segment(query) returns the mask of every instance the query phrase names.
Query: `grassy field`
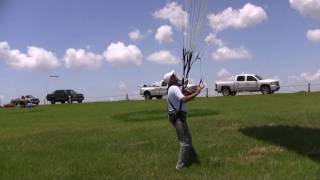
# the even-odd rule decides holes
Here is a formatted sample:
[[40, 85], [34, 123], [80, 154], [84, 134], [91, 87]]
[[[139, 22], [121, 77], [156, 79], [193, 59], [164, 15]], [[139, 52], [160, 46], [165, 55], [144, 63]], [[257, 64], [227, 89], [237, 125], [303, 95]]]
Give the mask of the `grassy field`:
[[299, 179], [320, 179], [320, 93], [300, 94], [282, 94], [266, 96], [248, 96], [199, 98], [189, 104], [188, 120], [193, 138], [194, 145], [200, 156], [200, 164], [193, 165], [185, 171], [177, 172], [175, 168], [179, 147], [174, 129], [168, 121], [166, 115], [166, 100], [140, 101], [133, 101], [43, 106], [32, 109], [0, 109], [0, 179], [172, 179]]

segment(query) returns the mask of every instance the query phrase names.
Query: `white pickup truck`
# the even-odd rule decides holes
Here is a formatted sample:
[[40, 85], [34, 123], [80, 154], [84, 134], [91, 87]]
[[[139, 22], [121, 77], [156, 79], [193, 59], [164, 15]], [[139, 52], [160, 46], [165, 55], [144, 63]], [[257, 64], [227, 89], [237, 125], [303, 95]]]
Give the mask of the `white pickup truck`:
[[251, 74], [240, 74], [235, 77], [235, 81], [217, 81], [215, 84], [215, 91], [216, 91], [223, 94], [223, 96], [234, 96], [239, 92], [256, 92], [261, 91], [263, 95], [264, 94], [271, 94], [280, 89], [280, 86], [279, 81], [271, 79], [263, 79], [257, 75]]
[[144, 97], [146, 100], [153, 99], [151, 98], [156, 97], [158, 99], [163, 99], [161, 98], [165, 95], [167, 95], [167, 91], [168, 87], [166, 83], [163, 81], [159, 82], [161, 83], [156, 83], [153, 85], [143, 85], [140, 89], [140, 95]]

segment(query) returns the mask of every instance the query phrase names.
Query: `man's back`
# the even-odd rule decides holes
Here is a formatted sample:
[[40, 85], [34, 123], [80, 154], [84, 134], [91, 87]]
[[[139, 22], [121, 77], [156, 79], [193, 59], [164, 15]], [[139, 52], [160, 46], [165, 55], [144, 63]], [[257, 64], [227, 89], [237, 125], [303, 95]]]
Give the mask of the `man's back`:
[[[182, 111], [187, 112], [187, 109], [185, 103], [182, 102], [182, 105], [181, 102], [181, 100], [184, 96], [181, 91], [181, 90], [178, 86], [174, 85], [173, 85], [169, 87], [168, 92], [168, 109], [169, 111], [173, 111], [174, 110], [172, 106], [173, 105], [175, 109], [175, 110], [179, 110]], [[181, 105], [181, 109], [180, 107], [180, 103]]]

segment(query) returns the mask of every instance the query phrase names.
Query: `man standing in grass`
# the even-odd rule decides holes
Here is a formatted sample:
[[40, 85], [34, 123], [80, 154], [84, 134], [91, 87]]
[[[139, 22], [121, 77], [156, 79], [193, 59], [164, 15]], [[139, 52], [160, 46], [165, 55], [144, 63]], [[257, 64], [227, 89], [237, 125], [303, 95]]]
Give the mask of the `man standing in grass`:
[[185, 103], [191, 100], [195, 97], [200, 94], [201, 90], [204, 88], [202, 84], [198, 86], [195, 92], [191, 93], [181, 93], [186, 91], [186, 87], [179, 88], [179, 80], [173, 71], [172, 71], [164, 75], [164, 81], [169, 85], [167, 98], [168, 102], [168, 110], [169, 120], [176, 129], [177, 136], [180, 143], [180, 152], [178, 161], [176, 167], [177, 170], [180, 170], [190, 165], [197, 160], [197, 154], [192, 144], [192, 140], [187, 123], [186, 115], [187, 113], [187, 109]]

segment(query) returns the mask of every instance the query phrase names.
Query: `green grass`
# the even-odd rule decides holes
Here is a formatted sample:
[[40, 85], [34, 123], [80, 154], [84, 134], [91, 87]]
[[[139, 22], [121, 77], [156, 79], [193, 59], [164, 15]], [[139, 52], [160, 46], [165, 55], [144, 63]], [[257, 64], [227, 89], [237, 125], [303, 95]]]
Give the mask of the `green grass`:
[[174, 129], [168, 121], [166, 115], [166, 100], [140, 101], [129, 101], [117, 102], [43, 106], [32, 109], [0, 109], [0, 179], [172, 179], [292, 179], [318, 179], [320, 175], [320, 93], [300, 94], [282, 94], [266, 96], [243, 96], [229, 97], [199, 98], [188, 104], [188, 121], [192, 134], [194, 145], [200, 156], [201, 163], [193, 165], [183, 172], [177, 172], [175, 168], [179, 147]]

